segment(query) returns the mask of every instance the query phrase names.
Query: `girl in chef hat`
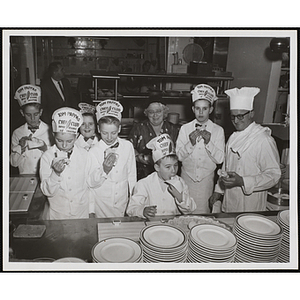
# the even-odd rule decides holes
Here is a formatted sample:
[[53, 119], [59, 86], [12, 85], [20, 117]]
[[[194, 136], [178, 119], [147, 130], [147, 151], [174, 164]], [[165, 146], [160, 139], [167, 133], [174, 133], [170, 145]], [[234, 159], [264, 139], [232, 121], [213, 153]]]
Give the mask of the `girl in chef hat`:
[[18, 167], [19, 171], [19, 174], [38, 174], [38, 166], [40, 158], [44, 151], [53, 143], [49, 131], [49, 127], [47, 124], [40, 120], [43, 110], [41, 106], [41, 91], [38, 86], [30, 85], [23, 85], [16, 90], [15, 97], [20, 106], [20, 111], [25, 120], [25, 124], [15, 130], [12, 135], [11, 144], [10, 164], [14, 167]]
[[83, 122], [83, 118], [80, 112], [72, 108], [64, 107], [55, 111], [52, 116], [52, 128], [55, 140], [55, 145], [45, 152], [41, 158], [40, 170], [41, 188], [43, 194], [47, 196], [49, 204], [48, 218], [53, 219], [76, 219], [89, 217], [89, 191], [86, 180], [87, 176], [86, 170], [87, 156], [86, 150], [80, 147], [75, 144], [78, 134], [78, 130]]
[[183, 179], [176, 175], [178, 170], [178, 159], [175, 152], [175, 147], [173, 142], [168, 134], [163, 134], [151, 140], [147, 145], [148, 148], [152, 150], [152, 156], [154, 164], [155, 172], [138, 181], [136, 185], [128, 206], [127, 212], [129, 216], [136, 216], [148, 218], [153, 217], [156, 215], [174, 215], [190, 213], [196, 209], [196, 205], [194, 201], [189, 195], [188, 188]]
[[91, 202], [91, 206], [96, 217], [120, 217], [124, 216], [128, 200], [128, 195], [130, 195], [136, 182], [136, 165], [133, 145], [128, 141], [118, 136], [121, 130], [121, 113], [123, 109], [122, 105], [117, 101], [113, 100], [106, 100], [96, 105], [96, 115], [98, 123], [98, 127], [101, 137], [100, 141], [89, 151], [88, 170], [88, 183], [93, 192], [94, 196]]
[[96, 109], [94, 105], [91, 105], [87, 103], [79, 103], [78, 105], [80, 109], [80, 111], [83, 117], [83, 122], [79, 129], [80, 134], [77, 139], [76, 141], [76, 145], [83, 148], [87, 151], [89, 151], [91, 147], [93, 147], [100, 139], [100, 134], [98, 133], [96, 115], [95, 116]]

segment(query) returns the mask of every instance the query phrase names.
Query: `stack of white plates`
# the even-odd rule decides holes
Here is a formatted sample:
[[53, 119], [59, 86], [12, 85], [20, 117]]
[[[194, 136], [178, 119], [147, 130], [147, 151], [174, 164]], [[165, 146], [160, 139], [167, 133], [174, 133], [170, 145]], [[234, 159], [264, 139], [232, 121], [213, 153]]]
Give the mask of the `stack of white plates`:
[[270, 262], [276, 262], [279, 253], [282, 235], [282, 230], [277, 223], [263, 216], [255, 214], [242, 214], [237, 216], [233, 227], [233, 231], [236, 236], [238, 241], [236, 250], [235, 261], [248, 263], [253, 262], [261, 263]]
[[216, 263], [233, 262], [235, 254], [237, 240], [233, 233], [226, 229], [213, 224], [198, 224], [191, 229], [189, 237], [188, 247], [187, 262], [195, 263], [210, 262]]
[[140, 242], [143, 252], [143, 262], [148, 263], [181, 263], [186, 261], [187, 243], [187, 236], [185, 232], [179, 228], [165, 224], [156, 224], [147, 226], [141, 230], [140, 237]]
[[136, 263], [141, 261], [142, 255], [142, 250], [139, 244], [131, 239], [118, 237], [112, 237], [114, 238], [109, 238], [102, 240], [94, 245], [92, 249], [92, 257], [94, 262], [99, 263]]
[[283, 210], [285, 211], [280, 211], [277, 216], [277, 222], [281, 227], [283, 231], [282, 236], [282, 238], [280, 250], [278, 257], [278, 262], [289, 262], [289, 252], [290, 248], [289, 235], [289, 210]]

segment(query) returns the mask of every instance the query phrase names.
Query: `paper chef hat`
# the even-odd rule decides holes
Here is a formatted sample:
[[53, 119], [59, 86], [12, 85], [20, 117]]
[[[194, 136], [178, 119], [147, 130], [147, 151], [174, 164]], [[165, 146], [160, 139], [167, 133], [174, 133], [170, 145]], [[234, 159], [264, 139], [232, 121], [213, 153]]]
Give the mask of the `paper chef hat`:
[[16, 92], [14, 97], [18, 102], [21, 107], [25, 105], [30, 103], [34, 104], [36, 103], [41, 104], [41, 91], [40, 87], [32, 85], [22, 85], [22, 86], [18, 88]]
[[52, 118], [52, 126], [53, 132], [56, 132], [76, 134], [79, 128], [82, 124], [83, 123], [83, 119], [82, 115], [79, 111], [72, 108], [67, 107], [63, 107], [63, 108], [58, 109], [53, 113]]
[[117, 101], [108, 99], [99, 103], [96, 107], [96, 115], [97, 121], [102, 118], [108, 116], [112, 116], [116, 118], [117, 118], [120, 122], [122, 117], [121, 113], [123, 110], [123, 106]]
[[199, 84], [191, 91], [192, 97], [192, 101], [194, 102], [197, 100], [207, 100], [212, 104], [217, 99], [215, 90], [210, 86], [205, 84]]
[[152, 150], [152, 156], [154, 163], [158, 161], [160, 159], [168, 155], [172, 155], [176, 154], [174, 144], [169, 135], [166, 133], [154, 138], [147, 143], [147, 148]]
[[260, 91], [260, 89], [256, 87], [242, 87], [241, 89], [235, 88], [228, 90], [224, 91], [230, 98], [230, 109], [233, 110], [252, 110], [253, 108], [253, 104], [254, 98]]
[[80, 113], [84, 114], [85, 113], [94, 114], [96, 110], [96, 107], [93, 105], [89, 105], [91, 104], [81, 102], [81, 103], [78, 104], [78, 106], [80, 109]]

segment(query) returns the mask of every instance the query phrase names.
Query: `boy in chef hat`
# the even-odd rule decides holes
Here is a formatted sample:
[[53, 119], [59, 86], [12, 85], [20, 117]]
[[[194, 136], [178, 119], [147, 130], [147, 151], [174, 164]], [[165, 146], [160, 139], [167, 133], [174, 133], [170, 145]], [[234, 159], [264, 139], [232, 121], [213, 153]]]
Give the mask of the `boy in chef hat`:
[[100, 139], [100, 134], [98, 133], [97, 126], [97, 121], [95, 111], [96, 113], [96, 107], [87, 103], [79, 103], [78, 105], [80, 109], [80, 111], [83, 117], [83, 122], [80, 128], [79, 129], [80, 134], [77, 139], [76, 141], [76, 145], [83, 148], [87, 151], [89, 151], [91, 147], [93, 147]]
[[153, 217], [156, 215], [174, 215], [190, 213], [195, 210], [196, 206], [195, 202], [189, 195], [188, 188], [183, 179], [176, 175], [178, 170], [178, 159], [176, 155], [174, 143], [173, 142], [168, 134], [162, 134], [148, 142], [147, 147], [152, 150], [152, 156], [154, 164], [155, 172], [138, 181], [135, 187], [127, 209], [128, 215], [149, 218]]
[[195, 119], [181, 127], [178, 138], [176, 142], [176, 152], [179, 159], [182, 163], [181, 177], [184, 179], [189, 188], [190, 193], [197, 205], [197, 209], [193, 212], [196, 214], [205, 213], [210, 213], [209, 203], [208, 200], [213, 191], [214, 185], [214, 178], [217, 165], [222, 163], [224, 159], [225, 141], [224, 131], [222, 127], [211, 121], [209, 117], [213, 110], [213, 105], [217, 97], [214, 89], [210, 86], [206, 84], [199, 84], [191, 91], [192, 97], [192, 109], [195, 115]]
[[211, 206], [221, 200], [223, 194], [224, 198], [222, 205], [222, 211], [227, 212], [234, 212], [261, 211], [266, 210], [266, 202], [268, 189], [274, 186], [278, 181], [280, 177], [279, 155], [275, 141], [271, 135], [271, 131], [268, 127], [264, 127], [254, 122], [254, 112], [253, 107], [254, 97], [259, 93], [260, 89], [256, 87], [241, 87], [224, 91], [230, 98], [230, 106], [231, 120], [237, 131], [230, 136], [226, 145], [225, 158], [226, 164], [223, 164], [219, 179], [214, 192], [210, 199]]
[[124, 216], [128, 200], [128, 195], [130, 195], [136, 182], [136, 165], [133, 145], [128, 141], [118, 136], [121, 130], [121, 122], [123, 107], [120, 102], [108, 99], [99, 103], [96, 107], [96, 115], [98, 123], [98, 128], [101, 138], [99, 142], [89, 151], [88, 172], [88, 183], [94, 194], [93, 201], [94, 206], [93, 211], [96, 217], [120, 217]]
[[18, 88], [15, 94], [15, 98], [20, 106], [20, 112], [25, 119], [26, 123], [15, 130], [12, 135], [10, 161], [11, 165], [19, 168], [19, 174], [38, 174], [38, 166], [41, 155], [50, 147], [52, 141], [49, 132], [49, 126], [40, 119], [43, 111], [41, 104], [41, 89], [37, 86], [31, 85], [24, 85]]
[[89, 192], [86, 180], [87, 176], [86, 170], [87, 154], [86, 150], [77, 146], [75, 142], [78, 135], [78, 131], [83, 121], [83, 117], [79, 111], [68, 107], [63, 107], [55, 111], [52, 116], [52, 127], [55, 140], [55, 144], [41, 156], [41, 162], [40, 170], [41, 184], [41, 191], [48, 197], [49, 205], [49, 219], [76, 219], [89, 217]]

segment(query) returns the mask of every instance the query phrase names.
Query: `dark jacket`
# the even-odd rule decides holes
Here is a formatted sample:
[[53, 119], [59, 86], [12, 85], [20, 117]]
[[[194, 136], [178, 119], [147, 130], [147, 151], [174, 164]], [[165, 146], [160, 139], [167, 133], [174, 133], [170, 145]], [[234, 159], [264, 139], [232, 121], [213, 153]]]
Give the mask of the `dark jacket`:
[[70, 107], [78, 109], [78, 101], [76, 97], [71, 88], [70, 82], [67, 78], [63, 78], [61, 81], [64, 89], [65, 101], [63, 99], [54, 84], [51, 78], [46, 78], [48, 79], [43, 80], [41, 84], [41, 94], [42, 92], [41, 98], [43, 110], [43, 114], [41, 118], [43, 119], [45, 123], [51, 124], [52, 115], [55, 110], [62, 107]]

